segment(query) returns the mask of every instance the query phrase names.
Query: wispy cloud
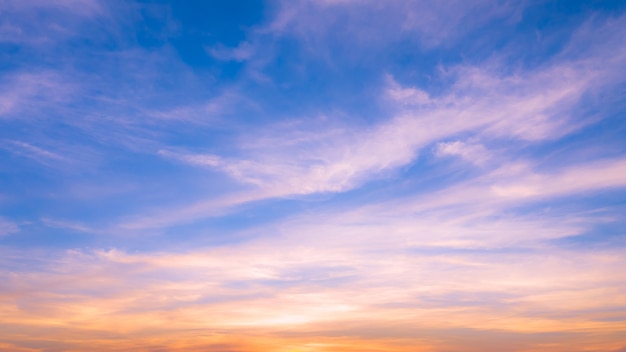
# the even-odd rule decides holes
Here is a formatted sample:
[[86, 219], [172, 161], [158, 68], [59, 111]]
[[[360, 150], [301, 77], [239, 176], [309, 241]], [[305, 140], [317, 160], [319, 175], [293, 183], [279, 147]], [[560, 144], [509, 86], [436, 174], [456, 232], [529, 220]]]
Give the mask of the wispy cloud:
[[502, 209], [522, 204], [574, 196], [582, 196], [604, 191], [609, 191], [626, 187], [626, 181], [622, 175], [624, 168], [624, 159], [606, 160], [571, 166], [563, 169], [552, 169], [548, 172], [539, 172], [533, 169], [531, 165], [520, 163], [505, 164], [489, 173], [409, 201], [413, 206], [403, 202], [402, 208], [407, 209], [411, 208], [424, 210], [433, 209], [444, 209], [451, 206], [463, 206], [478, 207], [485, 206], [495, 209]]
[[10, 221], [5, 220], [7, 219], [0, 218], [0, 236], [2, 236], [15, 233], [19, 231], [19, 229], [18, 225]]
[[492, 186], [491, 190], [496, 196], [508, 198], [547, 197], [572, 194], [583, 194], [589, 191], [617, 188], [626, 186], [626, 177], [623, 176], [626, 171], [626, 160], [611, 160], [609, 161], [600, 161], [584, 165], [575, 166], [553, 175], [530, 174], [517, 179]]
[[67, 162], [68, 159], [56, 153], [50, 151], [24, 142], [18, 141], [7, 141], [7, 149], [15, 153], [15, 154], [29, 158], [41, 163], [46, 164], [63, 162]]
[[[332, 134], [321, 132], [317, 146], [306, 142], [288, 150], [277, 149], [272, 145], [256, 145], [255, 150], [247, 151], [246, 159], [228, 158], [207, 154], [177, 154], [178, 158], [189, 163], [217, 168], [244, 182], [272, 189], [277, 195], [295, 193], [336, 192], [349, 190], [387, 170], [391, 170], [413, 162], [421, 149], [440, 140], [449, 139], [464, 133], [471, 133], [480, 138], [512, 138], [531, 142], [559, 138], [580, 128], [589, 122], [579, 119], [574, 123], [571, 117], [583, 94], [595, 88], [600, 77], [605, 76], [613, 69], [587, 69], [587, 62], [604, 59], [592, 55], [584, 61], [562, 62], [545, 68], [506, 75], [488, 68], [461, 66], [448, 70], [456, 80], [445, 94], [432, 97], [424, 91], [414, 87], [402, 87], [392, 79], [388, 79], [390, 85], [384, 90], [385, 96], [390, 97], [400, 111], [389, 120], [374, 126]], [[451, 152], [455, 145], [441, 145], [441, 153]], [[290, 135], [298, 135], [299, 131], [291, 130], [284, 139], [290, 140]], [[245, 138], [253, 140], [258, 139], [256, 134]], [[474, 146], [477, 159], [480, 147]], [[162, 154], [176, 155], [165, 150]], [[615, 65], [622, 66], [623, 62], [619, 61]]]
[[65, 229], [82, 233], [86, 233], [105, 234], [105, 232], [97, 230], [79, 223], [65, 221], [46, 218], [44, 218], [40, 221], [45, 225], [52, 228], [58, 228]]
[[250, 43], [246, 42], [242, 42], [241, 44], [234, 48], [228, 48], [221, 45], [214, 48], [208, 48], [207, 51], [209, 54], [219, 60], [230, 61], [230, 60], [239, 61], [245, 61], [251, 58], [254, 54], [254, 49]]
[[2, 85], [0, 85], [0, 117], [9, 117], [18, 118], [26, 112], [36, 110], [39, 112], [43, 109], [49, 107], [53, 104], [57, 104], [68, 101], [70, 93], [72, 90], [71, 85], [64, 81], [53, 72], [41, 72], [39, 73], [25, 73], [8, 76]]
[[[418, 36], [422, 44], [429, 47], [447, 45], [454, 41], [494, 20], [502, 20], [514, 23], [519, 20], [524, 5], [501, 1], [476, 1], [471, 3], [456, 1], [446, 4], [423, 1], [396, 2], [384, 5], [375, 1], [328, 0], [320, 1], [280, 1], [281, 8], [274, 21], [263, 30], [286, 35], [294, 35], [302, 38], [304, 42], [320, 49], [329, 36], [335, 36], [345, 41], [352, 40], [352, 45], [358, 47], [367, 45], [371, 48], [386, 42], [399, 40], [408, 33]], [[370, 26], [363, 26], [366, 21]]]
[[102, 17], [107, 11], [100, 1], [94, 0], [63, 0], [54, 2], [35, 0], [22, 2], [4, 2], [3, 7], [3, 12], [0, 17], [4, 21], [0, 27], [0, 42], [30, 46], [53, 46], [59, 42], [81, 34], [77, 28], [85, 21], [92, 20], [97, 17]]
[[[624, 65], [624, 60], [614, 60], [603, 67], [597, 63], [604, 61], [604, 44], [595, 50], [591, 50], [586, 57], [558, 63], [523, 72], [501, 73], [498, 66], [470, 67], [465, 65], [450, 68], [444, 73], [455, 79], [448, 90], [434, 97], [417, 87], [404, 87], [387, 75], [380, 103], [391, 102], [392, 117], [372, 126], [350, 127], [321, 123], [308, 130], [302, 130], [300, 125], [279, 126], [251, 134], [244, 134], [241, 138], [239, 155], [225, 157], [214, 154], [193, 153], [163, 149], [161, 155], [194, 165], [222, 171], [239, 181], [257, 187], [253, 196], [228, 196], [229, 201], [212, 200], [161, 213], [174, 224], [180, 219], [186, 221], [221, 212], [216, 208], [223, 204], [230, 211], [241, 202], [294, 195], [343, 192], [357, 188], [374, 179], [393, 177], [395, 171], [416, 161], [421, 151], [434, 144], [438, 155], [455, 154], [479, 165], [484, 164], [491, 154], [480, 144], [505, 138], [523, 143], [538, 143], [555, 140], [579, 130], [594, 121], [576, 116], [576, 108], [585, 94], [610, 89], [615, 84], [610, 72]], [[583, 168], [594, 169], [589, 164], [560, 175], [515, 174], [502, 178], [484, 175], [488, 186], [459, 186], [451, 188], [451, 194], [465, 194], [472, 199], [486, 195], [488, 199], [517, 199], [539, 196], [543, 198], [583, 191], [585, 187], [594, 190], [625, 186], [620, 180], [621, 164], [609, 161], [598, 163], [607, 166], [592, 177], [582, 177]], [[450, 141], [470, 134], [472, 142]], [[450, 195], [455, 201], [464, 202], [466, 197]], [[569, 179], [578, 180], [575, 186]], [[459, 193], [460, 187], [468, 187]], [[502, 158], [506, 159], [504, 148]]]
[[[606, 310], [612, 303], [599, 298], [611, 294], [618, 299], [623, 280], [615, 281], [620, 275], [621, 256], [616, 251], [572, 255], [566, 251], [517, 253], [515, 262], [509, 262], [507, 253], [410, 254], [402, 253], [379, 255], [347, 249], [337, 250], [299, 246], [288, 252], [274, 252], [275, 244], [265, 243], [234, 249], [175, 254], [134, 255], [116, 251], [70, 252], [54, 265], [52, 272], [44, 277], [34, 274], [5, 277], [4, 284], [13, 289], [2, 295], [3, 302], [15, 302], [19, 294], [20, 305], [3, 312], [3, 320], [17, 327], [25, 325], [34, 316], [44, 313], [50, 320], [38, 320], [37, 326], [44, 331], [52, 326], [75, 327], [71, 331], [89, 336], [97, 331], [109, 334], [123, 333], [127, 336], [145, 336], [158, 341], [163, 328], [172, 321], [176, 321], [176, 339], [185, 337], [185, 331], [209, 323], [225, 341], [233, 341], [228, 337], [251, 333], [259, 338], [286, 339], [297, 345], [301, 343], [296, 337], [283, 336], [284, 331], [303, 331], [305, 335], [317, 332], [341, 330], [343, 335], [357, 341], [364, 338], [384, 345], [391, 343], [386, 339], [399, 339], [407, 342], [427, 337], [430, 348], [446, 345], [454, 351], [462, 347], [447, 338], [447, 332], [469, 325], [493, 339], [496, 329], [539, 343], [527, 334], [566, 331], [572, 333], [566, 337], [552, 336], [548, 341], [559, 348], [573, 347], [572, 343], [587, 345], [595, 343], [586, 333], [598, 330], [617, 333], [621, 324], [607, 321], [617, 313]], [[59, 295], [63, 281], [62, 293], [81, 298], [59, 306]], [[607, 346], [618, 346], [620, 339], [615, 335], [605, 340]], [[399, 326], [408, 323], [414, 328], [409, 332]], [[373, 329], [380, 331], [375, 336], [368, 333]], [[81, 342], [73, 342], [73, 348], [79, 348]], [[44, 332], [43, 339], [53, 338]]]
[[469, 142], [465, 142], [456, 140], [458, 141], [442, 142], [438, 143], [435, 152], [439, 156], [457, 156], [465, 160], [478, 165], [481, 165], [491, 158], [490, 152], [482, 145]]

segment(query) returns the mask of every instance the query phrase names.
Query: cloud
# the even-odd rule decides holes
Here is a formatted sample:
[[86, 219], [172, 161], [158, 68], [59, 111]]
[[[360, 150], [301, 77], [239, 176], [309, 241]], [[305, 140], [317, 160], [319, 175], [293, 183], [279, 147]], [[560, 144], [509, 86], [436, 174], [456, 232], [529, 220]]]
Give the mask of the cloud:
[[429, 94], [423, 90], [415, 87], [404, 87], [397, 82], [391, 75], [387, 75], [386, 79], [388, 86], [386, 90], [387, 94], [391, 100], [399, 103], [405, 106], [407, 105], [411, 106], [412, 105], [416, 106], [425, 105], [433, 102]]
[[0, 236], [4, 236], [18, 232], [19, 232], [19, 227], [16, 223], [12, 222], [0, 217]]
[[[605, 135], [587, 127], [612, 130], [611, 115], [601, 113], [606, 99], [621, 99], [626, 55], [623, 44], [624, 17], [586, 22], [557, 53], [527, 63], [520, 50], [499, 51], [499, 40], [486, 60], [479, 54], [448, 60], [449, 49], [494, 21], [515, 25], [523, 6], [504, 1], [394, 2], [327, 0], [277, 2], [278, 13], [271, 23], [252, 29], [238, 47], [197, 47], [205, 67], [181, 61], [173, 45], [182, 37], [150, 40], [133, 32], [111, 50], [87, 45], [87, 58], [61, 56], [56, 71], [34, 69], [49, 59], [23, 64], [0, 84], [3, 150], [48, 165], [66, 163], [68, 173], [35, 173], [37, 181], [15, 191], [17, 202], [2, 204], [42, 225], [15, 244], [26, 227], [11, 219], [0, 219], [0, 306], [1, 350], [24, 350], [421, 351], [549, 350], [562, 351], [616, 350], [623, 347], [626, 281], [622, 247], [570, 245], [603, 224], [620, 231], [621, 211], [599, 197], [626, 189], [626, 160], [618, 151], [576, 154]], [[0, 29], [3, 33], [38, 53], [75, 53], [73, 45], [83, 44], [82, 22], [93, 23], [104, 3], [75, 1], [12, 3], [10, 14], [40, 13], [60, 16], [41, 25], [26, 14]], [[85, 171], [74, 162], [88, 144], [104, 159], [100, 168]], [[222, 83], [221, 74], [229, 76], [228, 61], [237, 61], [242, 70]], [[405, 55], [423, 55], [425, 60], [398, 67]], [[112, 33], [132, 22], [124, 13]], [[151, 44], [139, 49], [127, 48], [145, 40]], [[572, 154], [561, 161], [556, 149]], [[73, 242], [76, 232], [92, 234]], [[26, 249], [43, 241], [55, 245]], [[368, 86], [366, 97], [358, 86]]]
[[402, 201], [403, 205], [397, 204], [398, 207], [427, 210], [428, 209], [444, 209], [451, 206], [467, 206], [478, 207], [482, 205], [495, 208], [514, 207], [520, 204], [537, 202], [574, 196], [583, 197], [598, 192], [626, 188], [626, 180], [621, 176], [625, 169], [625, 160], [619, 158], [613, 160], [601, 160], [560, 168], [553, 168], [547, 172], [538, 172], [533, 170], [531, 165], [517, 162], [507, 163], [484, 175], [461, 182], [430, 194], [423, 194], [408, 202]]
[[18, 12], [25, 11], [30, 11], [38, 9], [58, 10], [72, 12], [78, 14], [89, 14], [100, 9], [100, 3], [96, 0], [64, 0], [56, 1], [52, 3], [44, 0], [32, 0], [34, 1], [10, 3], [6, 4], [10, 10]]
[[451, 4], [435, 3], [424, 1], [419, 1], [409, 5], [405, 5], [406, 11], [406, 17], [402, 25], [405, 30], [418, 32], [426, 46], [445, 46], [454, 41], [458, 40], [472, 31], [479, 29], [494, 20], [500, 20], [513, 24], [519, 21], [525, 5], [504, 1], [477, 1], [470, 4], [463, 1], [454, 0]]
[[213, 218], [229, 214], [235, 211], [243, 204], [264, 200], [275, 195], [260, 191], [245, 191], [241, 192], [228, 194], [186, 204], [175, 208], [168, 206], [138, 215], [128, 216], [105, 230], [108, 232], [121, 232], [125, 234], [130, 230], [141, 230], [170, 227], [179, 224], [185, 224], [192, 223], [199, 219]]
[[7, 76], [5, 80], [4, 84], [0, 85], [0, 117], [11, 118], [18, 118], [25, 112], [34, 110], [40, 112], [51, 105], [55, 105], [68, 100], [72, 87], [61, 79], [58, 75], [53, 72], [47, 72], [29, 73], [26, 72]]
[[[547, 340], [564, 350], [573, 344], [592, 345], [597, 342], [588, 333], [600, 330], [608, 334], [620, 331], [620, 323], [598, 321], [599, 317], [612, 317], [617, 313], [607, 309], [622, 300], [623, 280], [619, 280], [623, 258], [616, 250], [584, 253], [550, 249], [526, 252], [428, 253], [412, 254], [404, 250], [379, 253], [359, 247], [311, 246], [294, 242], [286, 248], [280, 240], [264, 240], [236, 247], [208, 249], [181, 253], [132, 254], [115, 250], [88, 252], [71, 250], [58, 259], [44, 259], [41, 264], [48, 268], [46, 273], [29, 272], [3, 273], [1, 301], [6, 308], [0, 314], [13, 327], [4, 333], [9, 337], [37, 328], [44, 339], [57, 340], [66, 334], [86, 336], [91, 344], [94, 334], [121, 335], [141, 346], [155, 340], [174, 348], [200, 326], [210, 329], [224, 344], [245, 335], [285, 344], [303, 344], [297, 336], [319, 333], [323, 336], [341, 334], [359, 344], [369, 342], [388, 346], [398, 339], [411, 346], [425, 338], [424, 347], [436, 348], [442, 344], [461, 349], [451, 338], [459, 328], [470, 326], [488, 336], [496, 330], [525, 338], [531, 346], [542, 342], [527, 334], [569, 331], [569, 336], [554, 335]], [[621, 341], [617, 335], [606, 335], [607, 346]], [[74, 341], [73, 348], [80, 348], [82, 342]], [[164, 334], [169, 342], [160, 339]]]
[[252, 45], [248, 42], [243, 42], [235, 48], [228, 48], [221, 45], [213, 48], [208, 48], [207, 51], [210, 55], [219, 60], [226, 61], [245, 61], [249, 59], [253, 56], [255, 51]]
[[102, 18], [106, 14], [107, 10], [99, 0], [62, 0], [53, 2], [38, 0], [33, 1], [7, 2], [3, 4], [3, 12], [0, 17], [3, 21], [0, 27], [0, 42], [21, 45], [38, 47], [54, 45], [66, 39], [83, 34], [77, 28], [88, 21], [98, 17]]
[[491, 187], [492, 193], [499, 197], [510, 198], [549, 197], [574, 194], [578, 195], [593, 191], [606, 189], [621, 188], [626, 187], [626, 178], [622, 176], [626, 171], [626, 160], [617, 159], [619, 160], [601, 161], [575, 166], [552, 175], [531, 174], [503, 184], [496, 184]]
[[24, 142], [18, 141], [7, 141], [7, 147], [4, 148], [7, 149], [18, 155], [26, 157], [34, 160], [40, 163], [53, 165], [60, 162], [62, 163], [70, 161], [67, 158], [58, 154], [42, 148]]
[[434, 153], [438, 156], [458, 156], [465, 160], [477, 165], [481, 165], [491, 158], [491, 154], [483, 145], [459, 141], [453, 141], [451, 142], [442, 142], [438, 143]]
[[[244, 185], [241, 194], [219, 200], [210, 200], [145, 218], [168, 219], [175, 225], [177, 217], [186, 221], [221, 212], [217, 208], [223, 204], [229, 212], [238, 206], [237, 201], [247, 202], [298, 195], [345, 192], [359, 188], [373, 180], [391, 179], [416, 162], [425, 149], [434, 148], [436, 155], [457, 155], [477, 165], [488, 166], [487, 162], [494, 154], [483, 145], [497, 145], [505, 139], [513, 149], [498, 146], [498, 160], [506, 161], [508, 153], [522, 146], [556, 141], [597, 121], [598, 116], [581, 114], [577, 108], [591, 95], [603, 94], [619, 84], [611, 73], [622, 68], [626, 62], [623, 58], [606, 60], [607, 45], [601, 43], [590, 47], [583, 56], [559, 57], [542, 65], [524, 70], [504, 70], [503, 63], [496, 60], [473, 66], [463, 64], [441, 69], [442, 77], [450, 82], [444, 89], [433, 95], [416, 86], [402, 85], [387, 73], [383, 78], [379, 99], [381, 105], [387, 108], [386, 115], [369, 124], [344, 125], [340, 122], [317, 118], [240, 132], [228, 155], [176, 148], [162, 148], [158, 154], [170, 159], [223, 172]], [[479, 181], [450, 186], [449, 195], [426, 205], [431, 206], [456, 197], [459, 202], [486, 194], [487, 198], [501, 203], [503, 199], [518, 200], [546, 189], [543, 198], [565, 195], [584, 190], [585, 180], [578, 185], [551, 187], [546, 183], [566, 181], [567, 175], [535, 175], [516, 171], [508, 177], [485, 174]], [[614, 176], [606, 176], [604, 180], [598, 173], [595, 186], [588, 185], [591, 191], [623, 186]], [[611, 175], [622, 171], [608, 167]], [[515, 163], [505, 162], [506, 167], [515, 167]], [[247, 195], [252, 185], [257, 190]], [[581, 169], [572, 171], [577, 178]], [[605, 27], [599, 27], [596, 33], [601, 33]], [[572, 41], [583, 40], [574, 35]], [[487, 166], [484, 172], [494, 171]], [[503, 167], [496, 172], [505, 172]]]
[[350, 43], [354, 46], [374, 48], [389, 42], [399, 41], [406, 36], [417, 36], [420, 40], [420, 44], [426, 47], [447, 46], [451, 43], [495, 20], [502, 20], [514, 23], [518, 21], [524, 6], [505, 1], [480, 0], [469, 3], [462, 1], [454, 1], [446, 4], [429, 1], [421, 1], [395, 2], [384, 5], [375, 1], [326, 0], [322, 1], [312, 0], [302, 1], [281, 1], [279, 11], [272, 22], [262, 30], [281, 35], [300, 37], [312, 50], [324, 48], [324, 40], [335, 39]]
[[84, 233], [88, 233], [105, 234], [103, 231], [94, 229], [89, 227], [82, 224], [71, 222], [46, 218], [41, 218], [41, 222], [46, 226], [54, 228], [59, 228]]
[[[539, 71], [527, 73], [524, 78], [516, 76], [503, 76], [477, 68], [460, 67], [455, 69], [458, 79], [447, 94], [433, 98], [414, 88], [402, 88], [393, 81], [385, 93], [400, 104], [401, 111], [389, 120], [374, 126], [328, 135], [322, 131], [317, 145], [302, 144], [288, 150], [281, 150], [272, 145], [259, 145], [254, 151], [245, 151], [249, 154], [247, 159], [229, 159], [209, 154], [178, 155], [178, 159], [199, 165], [210, 166], [224, 171], [239, 180], [270, 189], [278, 195], [324, 192], [340, 192], [352, 189], [388, 170], [392, 170], [413, 162], [421, 149], [439, 140], [451, 138], [462, 133], [472, 133], [489, 138], [513, 138], [532, 141], [558, 138], [581, 127], [570, 123], [569, 116], [596, 73], [568, 68], [565, 63]], [[287, 131], [287, 135], [298, 135], [298, 130]], [[252, 140], [260, 137], [250, 136]]]
[[[272, 146], [265, 146], [260, 155], [251, 155], [250, 159], [231, 160], [212, 155], [178, 155], [179, 159], [198, 165], [214, 167], [222, 170], [241, 181], [257, 185], [277, 195], [306, 194], [321, 192], [338, 192], [348, 190], [354, 187], [370, 174], [409, 163], [415, 156], [415, 151], [404, 141], [389, 143], [399, 132], [393, 123], [366, 131], [357, 136], [344, 135], [340, 140], [328, 140], [320, 146], [304, 150], [298, 155], [284, 155], [282, 150], [274, 151]], [[173, 154], [165, 152], [161, 154]]]

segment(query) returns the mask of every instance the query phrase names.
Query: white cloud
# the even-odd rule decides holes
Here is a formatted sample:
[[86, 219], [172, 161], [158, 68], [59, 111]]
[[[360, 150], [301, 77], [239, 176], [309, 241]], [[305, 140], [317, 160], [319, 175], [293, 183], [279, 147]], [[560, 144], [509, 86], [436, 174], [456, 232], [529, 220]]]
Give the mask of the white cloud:
[[[239, 196], [228, 198], [246, 201], [303, 194], [344, 192], [356, 188], [373, 179], [389, 176], [391, 172], [414, 162], [422, 149], [435, 143], [439, 155], [458, 155], [478, 165], [484, 165], [491, 155], [481, 144], [482, 140], [505, 139], [527, 143], [534, 143], [557, 139], [579, 129], [590, 122], [577, 115], [574, 124], [572, 116], [582, 95], [590, 90], [610, 89], [598, 84], [604, 77], [608, 80], [614, 66], [590, 69], [589, 62], [605, 60], [591, 52], [590, 57], [580, 61], [560, 62], [528, 72], [502, 75], [497, 68], [455, 67], [447, 72], [457, 78], [449, 90], [437, 96], [431, 96], [417, 88], [401, 86], [390, 77], [383, 93], [384, 98], [391, 97], [396, 103], [394, 117], [371, 126], [350, 127], [332, 126], [326, 130], [319, 128], [308, 130], [298, 124], [243, 135], [240, 144], [240, 154], [227, 157], [211, 154], [162, 151], [162, 155], [192, 164], [221, 170], [240, 182], [256, 186], [257, 190], [253, 196]], [[447, 198], [454, 202], [456, 197], [461, 201], [486, 194], [488, 199], [521, 199], [543, 191], [525, 183], [519, 185], [515, 182], [525, 176], [514, 171], [511, 178], [493, 178], [489, 175], [474, 184], [452, 186], [449, 194], [429, 204], [443, 203]], [[173, 212], [188, 220], [195, 216], [201, 216], [197, 209], [212, 209], [223, 201], [217, 200], [191, 205], [188, 211], [180, 208]], [[543, 194], [555, 196], [582, 190], [575, 187], [566, 189], [561, 185]], [[465, 143], [455, 139], [460, 135], [473, 136]], [[594, 189], [602, 189], [604, 183], [598, 183]], [[622, 184], [611, 175], [614, 185]], [[237, 204], [227, 201], [229, 209]], [[501, 168], [495, 172], [503, 173], [505, 169]]]
[[[125, 220], [125, 224], [134, 227], [164, 226], [231, 211], [243, 202], [253, 202], [261, 199], [320, 193], [334, 193], [352, 190], [376, 179], [391, 177], [416, 161], [421, 152], [435, 149], [437, 155], [455, 155], [481, 166], [493, 166], [492, 151], [482, 147], [504, 139], [519, 145], [558, 139], [594, 121], [586, 116], [579, 116], [576, 108], [585, 94], [611, 89], [612, 85], [622, 81], [612, 73], [625, 65], [624, 51], [620, 49], [608, 59], [606, 48], [619, 40], [612, 37], [608, 44], [597, 41], [581, 55], [564, 54], [531, 69], [506, 70], [498, 62], [507, 62], [507, 57], [497, 57], [486, 63], [440, 68], [444, 81], [453, 83], [435, 93], [410, 84], [399, 84], [400, 77], [385, 76], [380, 91], [380, 104], [390, 110], [373, 124], [355, 123], [353, 119], [347, 124], [325, 122], [317, 116], [304, 123], [278, 124], [262, 128], [250, 125], [241, 129], [226, 153], [170, 147], [150, 139], [154, 137], [145, 132], [150, 143], [135, 140], [144, 134], [123, 130], [129, 149], [158, 150], [161, 156], [220, 171], [242, 184], [242, 189], [231, 194], [159, 210]], [[147, 114], [154, 118], [193, 121], [198, 117], [218, 115], [227, 109], [240, 103], [243, 98], [233, 93], [219, 96], [207, 105], [197, 105]], [[533, 191], [525, 186], [509, 185], [514, 180], [501, 178], [501, 184], [470, 188], [459, 193], [471, 198], [470, 192], [487, 192], [491, 197], [498, 193], [523, 195]], [[258, 49], [264, 41], [272, 42], [275, 31], [265, 28], [266, 32], [260, 29], [241, 46], [242, 50]], [[305, 1], [292, 6], [286, 5], [278, 17], [294, 12], [295, 17], [286, 18], [286, 26], [297, 25], [297, 14], [309, 6]], [[590, 38], [606, 29], [596, 24], [586, 36]], [[122, 140], [108, 127], [102, 138]], [[506, 159], [507, 149], [498, 149], [498, 158]], [[146, 127], [128, 120], [119, 123], [135, 127]], [[583, 40], [574, 35], [572, 41]]]
[[[594, 193], [626, 188], [626, 180], [623, 176], [626, 171], [626, 159], [596, 161], [538, 172], [529, 163], [517, 162], [506, 163], [493, 170], [473, 178], [449, 186], [437, 191], [414, 194], [362, 208], [364, 218], [396, 213], [398, 208], [403, 210], [399, 212], [409, 218], [417, 216], [435, 217], [435, 224], [438, 220], [444, 225], [449, 218], [454, 223], [458, 221], [472, 221], [482, 218], [488, 224], [494, 221], [491, 217], [521, 205], [573, 196], [587, 196]], [[575, 214], [567, 214], [574, 222], [565, 224], [563, 231], [541, 231], [542, 227], [552, 225], [540, 223], [536, 229], [525, 231], [530, 236], [540, 236], [559, 233], [561, 237], [571, 235], [584, 230], [579, 225], [588, 220], [578, 219]], [[500, 241], [499, 232], [507, 240], [512, 239], [505, 236], [515, 232], [505, 229], [492, 231], [495, 237], [488, 236], [477, 242], [489, 243], [490, 239]], [[509, 229], [524, 228], [520, 225], [510, 225]], [[561, 220], [553, 219], [548, 221], [556, 224]], [[548, 214], [540, 214], [537, 216], [548, 216]]]
[[[414, 110], [416, 99], [421, 104], [431, 100], [422, 91], [411, 88], [401, 88], [394, 82], [385, 90], [404, 107], [401, 112], [391, 119], [378, 125], [327, 136], [323, 134], [316, 145], [305, 145], [302, 151], [297, 144], [292, 148], [278, 150], [272, 145], [261, 145], [243, 158], [223, 158], [213, 155], [177, 155], [181, 159], [192, 163], [215, 167], [244, 182], [255, 184], [278, 195], [303, 194], [322, 192], [342, 192], [356, 187], [364, 182], [385, 172], [413, 162], [417, 156], [420, 149], [434, 142], [468, 132], [494, 137], [516, 138], [534, 141], [560, 137], [576, 127], [567, 125], [568, 114], [586, 88], [590, 73], [572, 71], [561, 66], [534, 73], [528, 73], [524, 79], [513, 77], [501, 77], [480, 69], [458, 68], [459, 80], [446, 95], [431, 99], [433, 103]], [[471, 152], [476, 161], [487, 156], [475, 145]], [[440, 145], [442, 152], [451, 153], [454, 145]], [[260, 137], [256, 135], [248, 138], [253, 140]], [[470, 157], [469, 148], [464, 155]]]
[[[180, 339], [183, 331], [209, 325], [214, 331], [240, 338], [243, 327], [247, 337], [284, 332], [339, 331], [358, 322], [365, 335], [349, 332], [349, 336], [367, 336], [369, 342], [397, 337], [397, 324], [410, 327], [407, 337], [416, 339], [433, 330], [442, 332], [431, 337], [431, 343], [440, 343], [449, 338], [445, 331], [470, 326], [476, 331], [496, 330], [531, 338], [533, 333], [575, 331], [582, 334], [599, 329], [606, 331], [620, 331], [620, 324], [603, 323], [597, 319], [615, 317], [614, 309], [624, 301], [624, 257], [616, 250], [577, 252], [551, 249], [512, 253], [485, 252], [447, 253], [376, 252], [346, 247], [297, 245], [265, 241], [236, 247], [176, 253], [134, 254], [116, 250], [88, 252], [71, 250], [60, 258], [41, 260], [47, 272], [1, 273], [0, 286], [9, 288], [0, 292], [0, 303], [7, 307], [0, 312], [0, 318], [16, 327], [13, 331], [34, 327], [42, 334], [86, 334], [90, 331], [113, 333], [123, 331], [125, 336], [149, 336], [152, 341], [166, 333], [171, 342]], [[565, 335], [568, 341], [579, 335], [572, 333]], [[51, 325], [58, 329], [50, 332], [45, 328]], [[365, 331], [379, 331], [375, 336]], [[288, 336], [281, 335], [283, 344]]]
[[619, 159], [617, 160], [609, 160], [597, 161], [585, 164], [573, 166], [553, 174], [545, 174], [531, 173], [508, 181], [496, 182], [491, 188], [492, 193], [498, 197], [517, 199], [524, 198], [545, 198], [563, 195], [580, 194], [592, 191], [626, 187], [626, 160]]
[[404, 87], [399, 84], [392, 76], [388, 75], [386, 78], [388, 86], [386, 92], [392, 100], [405, 106], [417, 105], [418, 106], [427, 104], [432, 102], [430, 95], [426, 92], [420, 89], [413, 87]]
[[458, 141], [443, 142], [439, 142], [435, 150], [436, 156], [458, 156], [465, 160], [478, 165], [482, 165], [491, 158], [491, 154], [483, 145], [469, 142], [465, 142], [456, 140]]

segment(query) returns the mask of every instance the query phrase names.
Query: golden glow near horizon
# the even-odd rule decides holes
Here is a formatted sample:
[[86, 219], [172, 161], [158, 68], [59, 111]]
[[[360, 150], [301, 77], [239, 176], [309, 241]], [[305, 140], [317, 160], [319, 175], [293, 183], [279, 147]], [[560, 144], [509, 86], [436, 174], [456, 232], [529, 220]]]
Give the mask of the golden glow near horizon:
[[466, 253], [452, 255], [430, 254], [411, 256], [404, 253], [363, 253], [334, 245], [330, 248], [295, 247], [293, 252], [273, 253], [268, 249], [278, 243], [243, 245], [238, 249], [202, 251], [177, 254], [134, 255], [116, 251], [88, 253], [71, 251], [44, 272], [5, 276], [3, 282], [14, 289], [2, 294], [0, 316], [6, 341], [21, 341], [26, 335], [34, 346], [59, 341], [62, 350], [125, 350], [159, 348], [170, 350], [200, 349], [258, 351], [399, 351], [478, 350], [511, 344], [528, 346], [533, 351], [597, 350], [599, 345], [607, 350], [618, 349], [623, 340], [626, 323], [621, 320], [625, 311], [614, 308], [626, 305], [624, 259], [618, 252], [572, 257], [572, 252], [515, 254], [514, 261], [505, 260], [510, 254]]

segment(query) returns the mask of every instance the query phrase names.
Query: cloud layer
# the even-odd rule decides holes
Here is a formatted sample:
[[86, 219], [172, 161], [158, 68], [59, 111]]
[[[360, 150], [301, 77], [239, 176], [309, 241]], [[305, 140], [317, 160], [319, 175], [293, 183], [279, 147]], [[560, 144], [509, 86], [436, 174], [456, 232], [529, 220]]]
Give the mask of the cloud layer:
[[626, 77], [626, 8], [621, 5], [576, 2], [518, 3], [507, 1], [399, 1], [383, 5], [375, 1], [245, 1], [229, 4], [74, 1], [11, 3], [0, 16], [0, 44], [4, 49], [0, 95], [0, 351], [390, 351], [623, 351], [626, 327], [625, 246], [626, 145], [623, 139]]

